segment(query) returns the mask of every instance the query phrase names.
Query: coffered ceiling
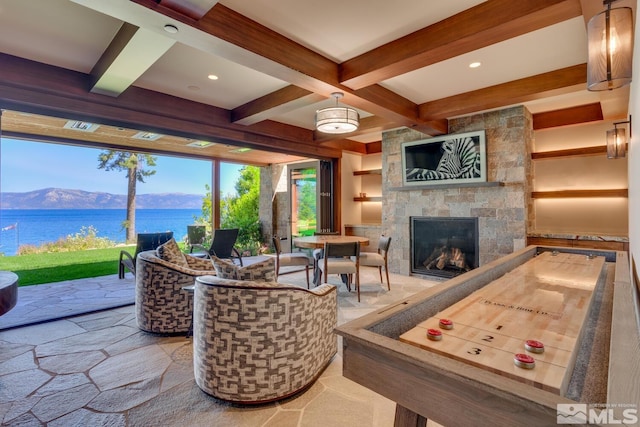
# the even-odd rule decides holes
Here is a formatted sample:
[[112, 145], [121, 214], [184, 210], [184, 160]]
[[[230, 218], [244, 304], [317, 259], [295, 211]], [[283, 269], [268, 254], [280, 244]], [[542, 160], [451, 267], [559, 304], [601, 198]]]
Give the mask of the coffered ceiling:
[[[420, 0], [326, 0], [320, 3], [303, 0], [1, 0], [0, 5], [0, 97], [3, 134], [25, 137], [37, 136], [59, 142], [74, 140], [93, 145], [224, 159], [246, 163], [265, 164], [297, 160], [306, 157], [337, 158], [342, 150], [360, 153], [378, 152], [382, 130], [408, 126], [432, 135], [446, 133], [449, 118], [523, 103], [534, 115], [573, 107], [569, 122], [626, 117], [629, 88], [603, 92], [586, 91], [586, 21], [604, 8], [601, 0], [463, 0], [435, 2]], [[334, 104], [330, 94], [338, 90], [346, 95], [340, 102], [358, 109], [362, 124], [356, 132], [340, 136], [314, 132], [314, 111]], [[64, 128], [69, 119], [95, 123], [101, 126], [90, 133]], [[162, 135], [156, 140], [131, 138], [139, 131]], [[613, 5], [635, 7], [635, 0], [620, 0]], [[471, 62], [480, 62], [479, 68], [469, 68]]]

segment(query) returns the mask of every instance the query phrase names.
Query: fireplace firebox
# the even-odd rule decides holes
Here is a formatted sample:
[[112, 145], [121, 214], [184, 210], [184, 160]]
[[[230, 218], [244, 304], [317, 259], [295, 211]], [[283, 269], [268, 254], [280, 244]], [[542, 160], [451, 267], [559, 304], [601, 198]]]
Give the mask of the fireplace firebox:
[[478, 218], [456, 217], [410, 217], [411, 253], [411, 272], [415, 274], [451, 278], [475, 268], [479, 267], [479, 245]]

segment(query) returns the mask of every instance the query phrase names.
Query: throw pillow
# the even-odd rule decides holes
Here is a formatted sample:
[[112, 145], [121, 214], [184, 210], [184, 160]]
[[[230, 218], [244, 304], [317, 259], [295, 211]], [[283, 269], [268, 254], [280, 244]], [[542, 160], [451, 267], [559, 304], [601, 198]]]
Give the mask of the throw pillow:
[[184, 267], [189, 267], [188, 263], [185, 257], [174, 238], [171, 238], [170, 240], [163, 244], [159, 246], [156, 250], [157, 256], [161, 259], [170, 263], [178, 265]]
[[212, 261], [218, 277], [225, 279], [252, 281], [275, 282], [276, 278], [275, 273], [275, 258], [268, 258], [262, 261], [243, 267], [238, 266], [230, 261], [220, 259], [212, 255]]

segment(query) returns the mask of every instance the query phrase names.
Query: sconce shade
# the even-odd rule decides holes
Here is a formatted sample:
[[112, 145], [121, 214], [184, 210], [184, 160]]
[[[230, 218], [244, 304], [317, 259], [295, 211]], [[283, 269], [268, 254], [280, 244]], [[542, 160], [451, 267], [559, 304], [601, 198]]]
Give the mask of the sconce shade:
[[625, 157], [626, 153], [626, 133], [624, 128], [616, 128], [606, 131], [607, 145], [607, 158], [612, 159], [621, 158]]
[[348, 107], [341, 107], [337, 105], [338, 101], [344, 94], [337, 92], [331, 95], [336, 98], [336, 106], [320, 109], [316, 111], [315, 120], [316, 128], [319, 132], [334, 134], [339, 134], [352, 132], [358, 129], [359, 123], [359, 114], [355, 109]]
[[598, 14], [591, 18], [587, 26], [588, 42], [587, 86], [589, 91], [611, 90], [622, 87], [630, 83], [632, 79], [633, 21], [631, 8], [625, 7], [611, 9], [611, 2], [609, 2], [607, 10]]

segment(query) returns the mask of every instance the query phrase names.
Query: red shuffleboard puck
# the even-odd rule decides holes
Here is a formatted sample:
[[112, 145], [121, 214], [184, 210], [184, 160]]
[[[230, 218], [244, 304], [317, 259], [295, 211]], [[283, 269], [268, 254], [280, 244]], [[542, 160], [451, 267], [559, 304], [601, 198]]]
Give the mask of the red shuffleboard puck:
[[535, 366], [535, 360], [530, 356], [526, 354], [519, 353], [514, 355], [514, 361], [515, 365], [521, 368], [528, 369], [533, 369]]
[[543, 343], [539, 341], [535, 340], [529, 340], [525, 341], [525, 349], [530, 352], [539, 354], [544, 352], [545, 348]]
[[429, 340], [438, 341], [442, 339], [442, 333], [440, 330], [436, 329], [428, 329], [427, 332], [427, 337]]
[[443, 318], [439, 320], [439, 326], [440, 328], [448, 330], [453, 329], [453, 322], [449, 319], [447, 319]]

